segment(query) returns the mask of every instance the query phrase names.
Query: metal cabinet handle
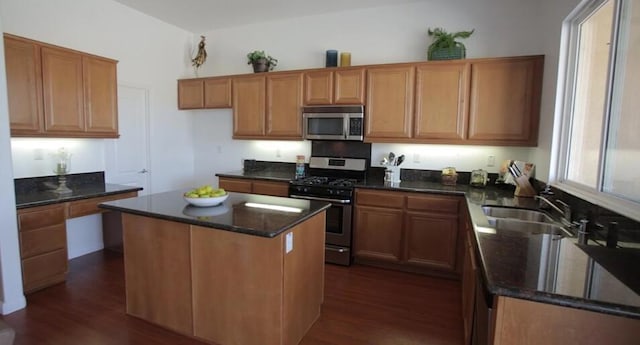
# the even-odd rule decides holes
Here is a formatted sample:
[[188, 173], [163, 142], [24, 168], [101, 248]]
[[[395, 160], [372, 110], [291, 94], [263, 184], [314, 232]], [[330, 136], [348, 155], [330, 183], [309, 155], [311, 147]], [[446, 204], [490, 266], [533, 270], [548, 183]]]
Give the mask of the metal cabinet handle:
[[143, 168], [142, 170], [138, 171], [138, 173], [146, 173], [149, 171], [147, 169]]

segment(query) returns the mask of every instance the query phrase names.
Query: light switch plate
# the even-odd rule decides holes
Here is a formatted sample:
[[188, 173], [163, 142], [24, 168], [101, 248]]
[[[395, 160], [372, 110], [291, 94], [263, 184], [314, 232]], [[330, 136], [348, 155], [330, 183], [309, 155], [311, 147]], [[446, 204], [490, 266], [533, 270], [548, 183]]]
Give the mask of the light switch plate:
[[287, 233], [285, 239], [285, 253], [288, 253], [292, 251], [293, 249], [293, 233], [291, 232], [289, 233]]

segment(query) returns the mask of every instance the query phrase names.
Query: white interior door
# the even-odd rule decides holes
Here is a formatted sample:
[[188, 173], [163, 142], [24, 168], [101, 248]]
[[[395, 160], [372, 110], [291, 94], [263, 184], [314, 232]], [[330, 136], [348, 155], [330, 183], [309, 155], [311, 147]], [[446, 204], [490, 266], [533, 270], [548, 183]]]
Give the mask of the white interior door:
[[118, 85], [118, 122], [120, 138], [112, 140], [108, 140], [105, 146], [106, 166], [105, 176], [106, 182], [110, 183], [142, 187], [144, 189], [138, 193], [141, 195], [150, 194], [150, 173], [148, 124], [149, 120], [149, 92], [148, 88], [126, 85]]

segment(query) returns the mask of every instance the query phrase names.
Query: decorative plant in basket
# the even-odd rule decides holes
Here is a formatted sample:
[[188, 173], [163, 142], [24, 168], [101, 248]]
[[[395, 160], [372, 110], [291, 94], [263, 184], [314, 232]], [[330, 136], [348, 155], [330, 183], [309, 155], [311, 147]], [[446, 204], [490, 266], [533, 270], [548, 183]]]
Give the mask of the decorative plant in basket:
[[435, 28], [434, 30], [428, 29], [428, 35], [433, 36], [434, 40], [428, 48], [428, 52], [427, 56], [428, 60], [438, 60], [461, 59], [466, 57], [466, 47], [455, 39], [461, 38], [461, 39], [470, 37], [474, 30], [468, 31], [463, 31], [452, 33], [447, 33], [443, 28]]
[[253, 65], [254, 73], [262, 72], [272, 71], [277, 64], [278, 60], [266, 54], [262, 51], [254, 50], [256, 51], [251, 52], [247, 54], [248, 64]]

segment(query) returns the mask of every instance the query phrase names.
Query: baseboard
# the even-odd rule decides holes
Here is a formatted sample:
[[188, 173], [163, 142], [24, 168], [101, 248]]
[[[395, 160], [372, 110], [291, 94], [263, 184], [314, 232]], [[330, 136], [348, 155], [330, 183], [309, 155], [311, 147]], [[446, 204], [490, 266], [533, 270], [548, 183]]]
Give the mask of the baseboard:
[[24, 295], [20, 295], [20, 296], [10, 301], [0, 301], [0, 310], [2, 314], [2, 315], [6, 315], [16, 311], [19, 310], [24, 309], [26, 306], [26, 299]]

